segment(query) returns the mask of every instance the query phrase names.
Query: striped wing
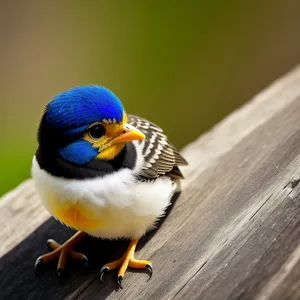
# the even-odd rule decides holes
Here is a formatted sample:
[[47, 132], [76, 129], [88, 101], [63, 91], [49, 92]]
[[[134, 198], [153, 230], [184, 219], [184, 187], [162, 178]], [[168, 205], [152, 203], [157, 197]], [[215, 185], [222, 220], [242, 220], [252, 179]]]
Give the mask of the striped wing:
[[145, 134], [146, 138], [141, 143], [143, 144], [143, 148], [142, 152], [145, 160], [145, 162], [141, 176], [148, 178], [155, 178], [159, 176], [164, 175], [169, 176], [173, 178], [183, 178], [183, 176], [178, 167], [178, 166], [183, 165], [187, 165], [186, 160], [180, 155], [178, 151], [168, 140], [162, 129], [156, 125], [144, 119], [137, 116], [132, 115], [128, 115], [128, 123], [137, 128]]

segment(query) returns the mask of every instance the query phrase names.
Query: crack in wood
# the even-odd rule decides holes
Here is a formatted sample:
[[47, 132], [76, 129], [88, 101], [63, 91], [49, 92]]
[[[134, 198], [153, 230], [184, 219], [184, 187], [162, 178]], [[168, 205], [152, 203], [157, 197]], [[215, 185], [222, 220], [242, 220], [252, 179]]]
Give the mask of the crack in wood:
[[185, 286], [189, 284], [193, 278], [197, 276], [197, 275], [203, 268], [207, 263], [209, 260], [209, 259], [205, 261], [200, 267], [189, 279], [177, 292], [172, 298], [173, 299], [175, 299], [178, 294], [183, 290]]
[[250, 220], [252, 220], [262, 208], [270, 199], [273, 195], [273, 192], [262, 204], [254, 213], [249, 219]]
[[288, 182], [283, 188], [283, 190], [287, 188], [289, 186], [293, 189], [298, 186], [298, 185], [300, 181], [300, 179], [295, 179], [293, 180]]
[[226, 244], [228, 240], [228, 239], [227, 237], [225, 241], [224, 241], [222, 245], [224, 246]]
[[82, 294], [84, 292], [98, 279], [100, 280], [100, 278], [98, 274], [97, 276], [86, 285], [73, 299], [75, 300], [79, 298]]

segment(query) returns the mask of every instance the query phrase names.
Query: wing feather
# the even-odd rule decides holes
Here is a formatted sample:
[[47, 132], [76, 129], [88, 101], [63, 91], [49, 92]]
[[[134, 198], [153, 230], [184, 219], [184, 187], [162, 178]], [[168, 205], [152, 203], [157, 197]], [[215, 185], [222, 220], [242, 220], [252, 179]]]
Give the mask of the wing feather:
[[178, 151], [168, 140], [162, 129], [153, 123], [137, 116], [132, 115], [128, 115], [128, 123], [142, 131], [145, 134], [146, 138], [143, 142], [143, 148], [142, 153], [144, 156], [145, 161], [142, 172], [141, 176], [152, 179], [164, 175], [174, 178], [183, 178], [182, 174], [178, 167], [182, 165], [187, 165], [187, 161], [180, 155]]

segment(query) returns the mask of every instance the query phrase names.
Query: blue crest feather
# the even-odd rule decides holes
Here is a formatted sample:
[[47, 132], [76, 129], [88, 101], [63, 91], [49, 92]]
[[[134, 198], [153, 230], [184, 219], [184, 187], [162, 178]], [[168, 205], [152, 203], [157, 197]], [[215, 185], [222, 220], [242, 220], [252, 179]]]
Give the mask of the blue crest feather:
[[69, 134], [68, 131], [71, 130], [71, 134], [75, 134], [83, 131], [83, 128], [87, 128], [91, 124], [95, 122], [99, 122], [105, 119], [116, 119], [117, 122], [121, 122], [123, 117], [123, 105], [116, 95], [109, 90], [103, 87], [93, 85], [95, 86], [79, 86], [57, 95], [54, 98], [46, 107], [46, 121], [49, 128], [57, 129], [63, 134]]

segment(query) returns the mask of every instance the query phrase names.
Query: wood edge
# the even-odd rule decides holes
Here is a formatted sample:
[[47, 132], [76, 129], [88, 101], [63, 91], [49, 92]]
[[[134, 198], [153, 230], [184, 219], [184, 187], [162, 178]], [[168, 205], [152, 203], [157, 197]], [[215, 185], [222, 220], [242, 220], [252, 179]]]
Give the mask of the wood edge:
[[26, 190], [31, 188], [32, 183], [32, 179], [27, 179], [21, 183], [16, 187], [12, 190], [7, 193], [0, 198], [0, 211], [4, 206], [8, 205], [8, 201], [9, 202], [14, 199], [15, 199]]
[[181, 167], [186, 178], [191, 172], [192, 174], [195, 165], [203, 171], [209, 167], [217, 158], [226, 153], [257, 128], [272, 118], [273, 116], [286, 107], [296, 98], [300, 95], [300, 64], [285, 75], [277, 80], [254, 97], [248, 102], [224, 118], [224, 119], [194, 141], [183, 148], [182, 153], [189, 163], [188, 167]]

